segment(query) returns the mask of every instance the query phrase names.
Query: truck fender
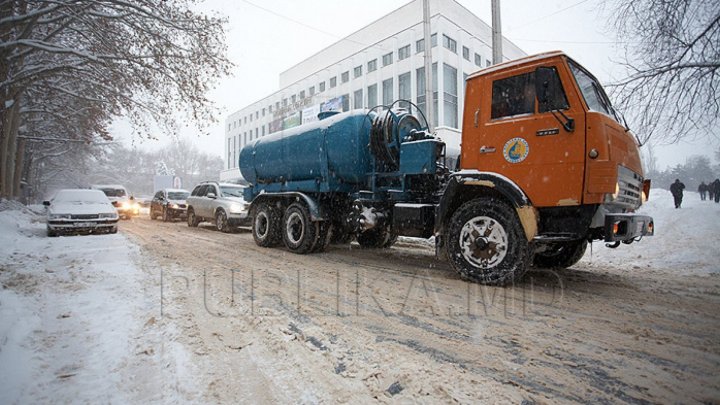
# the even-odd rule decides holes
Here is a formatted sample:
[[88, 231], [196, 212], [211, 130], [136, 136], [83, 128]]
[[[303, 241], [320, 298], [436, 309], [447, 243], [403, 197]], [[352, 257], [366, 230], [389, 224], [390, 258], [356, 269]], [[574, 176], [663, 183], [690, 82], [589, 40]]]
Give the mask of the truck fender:
[[275, 201], [279, 199], [289, 204], [293, 201], [299, 199], [305, 202], [310, 213], [312, 221], [324, 221], [328, 219], [328, 216], [324, 208], [313, 197], [301, 192], [279, 192], [277, 193], [263, 193], [254, 198], [250, 206], [250, 212], [254, 214], [255, 208], [261, 203], [268, 201]]
[[495, 173], [472, 170], [462, 170], [462, 171], [451, 174], [444, 192], [440, 198], [436, 213], [436, 235], [444, 235], [451, 216], [463, 203], [483, 195], [495, 195], [508, 201], [515, 209], [522, 225], [526, 236], [529, 241], [536, 236], [538, 229], [538, 215], [536, 210], [532, 205], [529, 199], [519, 186], [506, 177]]

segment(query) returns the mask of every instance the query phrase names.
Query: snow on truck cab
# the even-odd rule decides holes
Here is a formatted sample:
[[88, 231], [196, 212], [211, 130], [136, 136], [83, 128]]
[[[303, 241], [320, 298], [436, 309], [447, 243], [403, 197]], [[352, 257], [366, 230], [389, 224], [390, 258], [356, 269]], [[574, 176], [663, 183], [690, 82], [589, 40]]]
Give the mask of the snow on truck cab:
[[451, 173], [445, 166], [445, 143], [428, 132], [421, 119], [404, 110], [392, 110], [392, 106], [337, 114], [322, 113], [321, 121], [282, 131], [256, 140], [242, 148], [238, 165], [244, 178], [251, 183], [245, 193], [253, 223], [253, 235], [258, 245], [268, 247], [283, 243], [293, 253], [308, 253], [324, 249], [331, 240], [347, 241], [354, 236], [362, 247], [390, 247], [398, 236], [435, 237], [437, 252], [443, 251], [461, 277], [484, 284], [503, 285], [519, 279], [529, 267], [570, 267], [582, 257], [589, 241], [604, 240], [610, 248], [633, 242], [654, 232], [653, 218], [635, 213], [649, 193], [650, 181], [644, 179], [637, 142], [618, 116], [598, 81], [586, 70], [563, 53], [555, 51], [504, 63], [478, 71], [467, 78], [459, 169]]

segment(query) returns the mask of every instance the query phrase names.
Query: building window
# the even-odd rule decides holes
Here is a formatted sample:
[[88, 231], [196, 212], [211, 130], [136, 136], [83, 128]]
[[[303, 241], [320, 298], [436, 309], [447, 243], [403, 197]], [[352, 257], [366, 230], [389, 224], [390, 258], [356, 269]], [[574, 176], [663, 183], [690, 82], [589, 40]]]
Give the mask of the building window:
[[342, 111], [349, 111], [350, 109], [350, 99], [349, 94], [344, 94], [339, 98], [341, 98], [342, 104]]
[[[398, 80], [398, 92], [399, 90], [398, 98], [401, 100], [411, 100], [411, 74], [412, 73], [409, 72], [399, 75]], [[410, 109], [409, 103], [403, 101], [399, 103], [401, 107]]]
[[377, 70], [377, 59], [372, 59], [374, 60], [369, 61], [367, 65], [367, 71], [370, 72]]
[[297, 99], [296, 95], [292, 95], [290, 99], [291, 101], [290, 100], [291, 105], [294, 105], [295, 104]]
[[436, 47], [437, 45], [437, 33], [435, 33], [431, 35], [431, 47]]
[[256, 119], [260, 118], [259, 117], [259, 111], [260, 110], [256, 111], [255, 116]]
[[329, 84], [330, 88], [332, 88], [336, 87], [337, 83], [337, 77], [335, 76], [331, 78], [330, 77]]
[[453, 128], [458, 128], [458, 98], [457, 69], [447, 64], [443, 64], [443, 83], [444, 87], [443, 96], [443, 104], [444, 108], [443, 125]]
[[243, 117], [243, 123], [246, 124], [247, 124], [247, 116], [245, 117]]
[[259, 136], [259, 128], [255, 128], [255, 138], [256, 140]]
[[285, 107], [286, 107], [288, 103], [288, 99], [286, 98], [285, 97], [282, 101], [282, 106]]
[[343, 83], [347, 83], [349, 80], [349, 71], [348, 71], [341, 73], [341, 82]]
[[309, 95], [312, 96], [315, 94], [315, 86], [311, 86], [309, 89]]
[[228, 130], [229, 132], [232, 128], [232, 123], [229, 123], [228, 126]]
[[361, 65], [354, 68], [354, 78], [358, 78], [358, 77], [362, 76], [362, 65]]
[[382, 58], [383, 67], [387, 66], [393, 63], [393, 54], [391, 51], [390, 53], [383, 55]]
[[299, 97], [301, 100], [305, 98], [305, 94], [306, 94], [304, 90], [299, 93]]
[[367, 87], [367, 104], [368, 108], [371, 108], [377, 106], [377, 83]]
[[483, 60], [482, 56], [476, 53], [474, 55], [474, 61], [475, 65], [479, 67], [483, 67]]
[[276, 102], [275, 107], [276, 107], [276, 111], [280, 109], [280, 102], [278, 102], [280, 101]]
[[416, 53], [420, 53], [424, 51], [424, 39], [421, 39], [416, 41]]
[[407, 59], [410, 55], [410, 45], [407, 45], [400, 48], [399, 47], [398, 54], [398, 60], [402, 60]]
[[266, 129], [266, 127], [264, 124], [261, 128], [261, 132], [262, 136], [265, 136], [266, 132], [265, 133]]
[[266, 114], [266, 108], [262, 108], [262, 116], [264, 117]]
[[470, 61], [470, 51], [468, 47], [463, 46], [462, 49], [462, 55], [464, 59]]
[[227, 151], [228, 155], [227, 160], [227, 165], [229, 170], [232, 166], [231, 167], [232, 162], [231, 155], [232, 151], [231, 146], [231, 140], [232, 139], [228, 138], [228, 142]]
[[454, 53], [457, 53], [457, 44], [455, 40], [444, 34], [443, 35], [443, 46], [447, 49]]
[[486, 60], [486, 67], [490, 67], [492, 64], [493, 63], [489, 60]]
[[[424, 67], [416, 69], [417, 93], [417, 102], [418, 108], [424, 112], [426, 111], [426, 99], [425, 92], [426, 88], [425, 83], [425, 71]], [[433, 109], [434, 113], [432, 126], [438, 127], [438, 96], [437, 63], [433, 63], [432, 68]]]
[[364, 90], [360, 89], [354, 92], [353, 104], [353, 108], [356, 109], [360, 109], [364, 107], [363, 104], [363, 91]]
[[387, 106], [390, 106], [394, 100], [393, 97], [393, 79], [391, 78], [386, 80], [385, 79], [382, 83], [383, 96], [383, 104]]

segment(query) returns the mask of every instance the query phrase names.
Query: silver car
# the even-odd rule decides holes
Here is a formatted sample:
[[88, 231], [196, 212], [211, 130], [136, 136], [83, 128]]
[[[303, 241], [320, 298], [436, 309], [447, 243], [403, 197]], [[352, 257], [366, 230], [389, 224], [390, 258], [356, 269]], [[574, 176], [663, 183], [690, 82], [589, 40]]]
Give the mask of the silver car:
[[229, 232], [235, 227], [249, 225], [248, 209], [250, 205], [243, 199], [244, 186], [229, 183], [203, 182], [195, 187], [190, 196], [186, 198], [187, 206], [187, 222], [189, 227], [197, 227], [199, 223], [205, 221], [214, 222], [217, 229], [223, 232]]
[[57, 236], [65, 233], [76, 232], [98, 233], [96, 232], [116, 233], [119, 216], [117, 211], [103, 191], [90, 189], [64, 189], [57, 192], [53, 198], [42, 203], [47, 207], [47, 230], [48, 236]]

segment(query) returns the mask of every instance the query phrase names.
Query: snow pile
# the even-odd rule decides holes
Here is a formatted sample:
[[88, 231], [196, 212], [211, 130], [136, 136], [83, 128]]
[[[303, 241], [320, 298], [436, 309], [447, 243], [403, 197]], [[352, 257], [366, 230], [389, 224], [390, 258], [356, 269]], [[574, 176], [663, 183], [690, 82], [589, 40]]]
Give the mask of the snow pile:
[[[140, 253], [123, 235], [97, 235], [48, 238], [42, 218], [26, 209], [18, 209], [11, 203], [3, 202], [0, 208], [0, 403], [97, 402], [144, 402], [148, 399], [160, 399], [162, 380], [153, 382], [153, 376], [178, 371], [170, 367], [184, 353], [178, 353], [171, 341], [166, 346], [152, 316], [157, 314], [157, 302], [148, 296], [147, 275], [134, 265], [132, 258]], [[183, 399], [163, 397], [170, 402]]]
[[720, 234], [720, 204], [709, 201], [701, 201], [698, 192], [686, 192], [681, 209], [675, 209], [672, 195], [666, 190], [652, 188], [649, 201], [640, 208], [639, 212], [653, 217], [655, 225], [655, 235], [629, 245], [622, 245], [616, 249], [607, 249], [600, 242], [595, 242], [585, 255], [581, 262], [608, 263], [630, 270], [646, 269], [681, 274], [697, 274], [720, 273], [720, 264], [717, 259], [717, 239]]

